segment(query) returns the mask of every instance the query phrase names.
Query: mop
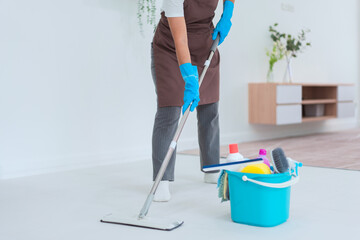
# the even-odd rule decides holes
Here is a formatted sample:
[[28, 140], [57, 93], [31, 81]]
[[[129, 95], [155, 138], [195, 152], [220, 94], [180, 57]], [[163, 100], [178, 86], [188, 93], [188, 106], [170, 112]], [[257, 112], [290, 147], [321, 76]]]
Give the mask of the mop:
[[[139, 214], [137, 215], [128, 217], [128, 218], [111, 214], [104, 216], [100, 221], [106, 223], [120, 224], [130, 226], [140, 227], [161, 230], [170, 231], [181, 226], [185, 222], [181, 220], [155, 219], [156, 218], [149, 218], [146, 216], [148, 212], [158, 186], [164, 174], [169, 162], [172, 155], [174, 151], [183, 128], [190, 112], [191, 103], [184, 113], [180, 121], [180, 123], [171, 142], [166, 155], [158, 173], [153, 184], [150, 192]], [[199, 81], [199, 88], [201, 85], [204, 77], [219, 43], [219, 34], [212, 45], [208, 59], [204, 62], [204, 68], [200, 76]]]

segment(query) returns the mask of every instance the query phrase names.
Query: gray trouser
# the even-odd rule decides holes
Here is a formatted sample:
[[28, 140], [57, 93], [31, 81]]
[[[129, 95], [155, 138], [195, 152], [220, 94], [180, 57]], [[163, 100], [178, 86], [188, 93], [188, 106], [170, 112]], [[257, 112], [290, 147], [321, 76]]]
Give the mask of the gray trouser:
[[[207, 165], [218, 164], [220, 157], [219, 130], [219, 125], [218, 102], [198, 106], [196, 109], [197, 110], [198, 130], [198, 136], [200, 151], [200, 158], [201, 168]], [[153, 173], [153, 181], [155, 179], [167, 152], [170, 144], [177, 128], [181, 112], [181, 107], [158, 107], [157, 110], [154, 123], [152, 139], [152, 151]], [[174, 181], [174, 171], [176, 155], [176, 148], [173, 154], [162, 179], [162, 180]], [[153, 77], [154, 84], [156, 84], [155, 68], [153, 58], [153, 52], [151, 52], [152, 60], [151, 68]]]
[[[219, 134], [219, 125], [218, 102], [209, 104], [201, 105], [196, 108], [197, 112], [198, 126], [198, 136], [200, 151], [200, 156], [201, 168], [207, 165], [218, 164], [220, 157]], [[153, 178], [154, 181], [159, 170], [167, 152], [178, 125], [178, 121], [181, 113], [181, 107], [162, 107], [157, 109], [153, 130], [152, 143]], [[163, 177], [162, 180], [174, 181], [174, 170], [176, 155], [176, 148]]]

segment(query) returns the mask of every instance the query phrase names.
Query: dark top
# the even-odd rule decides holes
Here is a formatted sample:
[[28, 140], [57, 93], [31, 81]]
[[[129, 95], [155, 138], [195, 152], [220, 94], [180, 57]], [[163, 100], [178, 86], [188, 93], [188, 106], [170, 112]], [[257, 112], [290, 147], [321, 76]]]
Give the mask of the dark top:
[[[175, 46], [169, 26], [167, 18], [163, 11], [153, 39], [153, 48], [155, 69], [156, 81], [156, 89], [159, 107], [172, 106], [183, 106], [183, 99], [185, 83], [181, 75], [176, 55]], [[188, 42], [192, 64], [197, 66], [200, 75], [203, 69], [203, 65], [209, 54], [212, 43], [212, 35], [214, 27], [212, 22], [218, 2], [218, 0], [184, 0], [184, 15], [186, 23], [188, 36]], [[208, 69], [201, 87], [200, 88], [200, 100], [199, 105], [213, 103], [219, 101], [219, 66], [220, 58], [218, 50], [217, 50]]]

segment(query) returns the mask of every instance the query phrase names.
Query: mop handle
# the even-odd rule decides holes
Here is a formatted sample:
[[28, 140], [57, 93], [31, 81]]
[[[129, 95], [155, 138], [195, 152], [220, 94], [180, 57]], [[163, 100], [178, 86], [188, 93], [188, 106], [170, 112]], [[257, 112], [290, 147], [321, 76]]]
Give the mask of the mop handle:
[[[168, 151], [166, 155], [158, 173], [156, 177], [150, 192], [142, 208], [138, 217], [140, 219], [144, 218], [147, 214], [154, 197], [155, 193], [160, 182], [165, 173], [165, 171], [176, 147], [177, 143], [186, 121], [190, 112], [190, 108], [192, 104], [190, 104], [184, 113], [181, 119], [178, 127], [172, 141], [169, 146]], [[211, 61], [216, 51], [220, 39], [218, 34], [212, 45], [208, 59], [204, 62], [204, 68], [200, 76], [199, 83], [199, 88], [200, 88]]]

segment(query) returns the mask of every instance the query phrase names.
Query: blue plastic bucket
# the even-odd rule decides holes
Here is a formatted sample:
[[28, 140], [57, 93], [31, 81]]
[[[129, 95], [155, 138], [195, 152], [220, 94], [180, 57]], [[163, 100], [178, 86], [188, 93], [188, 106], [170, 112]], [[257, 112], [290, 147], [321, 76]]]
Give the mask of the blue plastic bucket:
[[229, 188], [231, 211], [231, 217], [234, 222], [255, 226], [268, 227], [273, 227], [286, 222], [289, 216], [290, 200], [290, 195], [291, 185], [295, 184], [298, 181], [298, 177], [292, 177], [289, 173], [275, 174], [253, 174], [237, 172], [227, 171], [229, 182]]

